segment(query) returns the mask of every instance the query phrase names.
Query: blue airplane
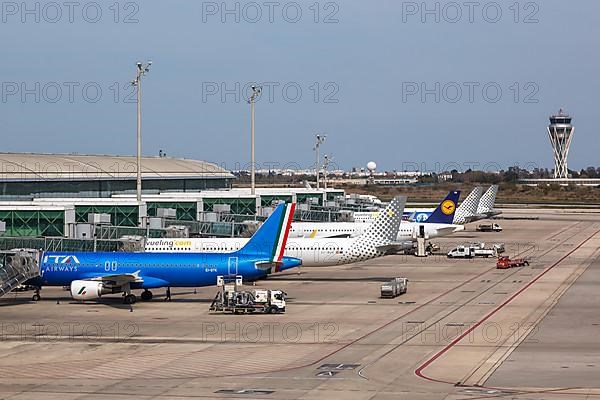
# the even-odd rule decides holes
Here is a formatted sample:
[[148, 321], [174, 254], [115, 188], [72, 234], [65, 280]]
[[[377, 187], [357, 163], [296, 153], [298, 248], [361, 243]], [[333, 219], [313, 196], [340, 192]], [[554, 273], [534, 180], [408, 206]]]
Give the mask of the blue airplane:
[[222, 253], [182, 253], [112, 252], [46, 252], [42, 254], [40, 264], [40, 276], [25, 283], [37, 287], [33, 300], [40, 300], [39, 290], [43, 286], [70, 286], [71, 296], [77, 300], [88, 300], [97, 299], [106, 294], [123, 293], [123, 301], [127, 304], [135, 303], [137, 297], [131, 293], [131, 289], [144, 289], [141, 295], [142, 300], [149, 300], [153, 297], [149, 289], [174, 286], [181, 287], [195, 287], [215, 285], [219, 275], [241, 275], [246, 282], [266, 277], [270, 273], [301, 266], [301, 259], [283, 256], [295, 207], [293, 203], [279, 205], [243, 248], [236, 252]]

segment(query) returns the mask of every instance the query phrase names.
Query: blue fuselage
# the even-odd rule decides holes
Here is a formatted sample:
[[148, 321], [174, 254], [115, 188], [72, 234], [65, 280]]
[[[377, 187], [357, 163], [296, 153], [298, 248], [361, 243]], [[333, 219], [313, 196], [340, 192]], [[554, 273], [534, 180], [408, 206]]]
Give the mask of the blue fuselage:
[[[215, 285], [217, 275], [242, 275], [244, 280], [250, 281], [262, 278], [270, 273], [269, 269], [256, 267], [256, 263], [266, 261], [264, 257], [260, 257], [235, 253], [208, 254], [204, 253], [154, 253], [98, 252], [94, 253], [72, 252], [48, 252], [43, 254], [40, 265], [41, 276], [30, 283], [40, 286], [68, 286], [75, 280], [82, 280], [112, 275], [132, 275], [137, 273], [142, 282], [132, 283], [131, 288], [154, 288], [170, 286], [179, 287], [195, 287]], [[283, 257], [283, 264], [277, 270], [283, 270], [299, 266], [302, 261], [289, 257]]]

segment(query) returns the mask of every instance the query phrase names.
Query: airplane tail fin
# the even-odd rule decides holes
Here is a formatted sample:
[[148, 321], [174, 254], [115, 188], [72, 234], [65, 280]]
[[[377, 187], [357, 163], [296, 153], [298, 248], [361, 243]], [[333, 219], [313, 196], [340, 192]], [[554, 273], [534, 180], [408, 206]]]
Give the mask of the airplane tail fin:
[[374, 221], [370, 224], [366, 231], [357, 239], [357, 242], [364, 242], [374, 244], [388, 243], [396, 240], [400, 226], [405, 205], [407, 200], [407, 196], [397, 196], [391, 201], [385, 209], [381, 211]]
[[452, 224], [456, 210], [456, 205], [459, 199], [460, 195], [460, 191], [450, 191], [446, 197], [438, 206], [425, 222], [429, 223]]
[[355, 257], [354, 261], [363, 261], [377, 256], [378, 253], [385, 253], [395, 247], [399, 229], [401, 224], [403, 211], [406, 204], [407, 196], [396, 196], [388, 205], [385, 209], [381, 211], [374, 221], [370, 224], [366, 231], [355, 240], [351, 246], [350, 253]]
[[461, 225], [472, 221], [477, 215], [477, 211], [481, 198], [483, 194], [483, 188], [478, 186], [474, 188], [468, 196], [462, 201], [460, 205], [456, 210], [456, 212], [454, 216], [453, 223]]
[[280, 263], [282, 260], [287, 240], [295, 209], [295, 203], [288, 203], [284, 204], [280, 204], [260, 227], [250, 239], [246, 245], [238, 251], [239, 254], [256, 256], [264, 258], [264, 262], [273, 263]]
[[479, 202], [477, 210], [477, 214], [481, 214], [485, 215], [494, 214], [494, 209], [493, 209], [498, 191], [498, 185], [492, 185], [482, 196]]

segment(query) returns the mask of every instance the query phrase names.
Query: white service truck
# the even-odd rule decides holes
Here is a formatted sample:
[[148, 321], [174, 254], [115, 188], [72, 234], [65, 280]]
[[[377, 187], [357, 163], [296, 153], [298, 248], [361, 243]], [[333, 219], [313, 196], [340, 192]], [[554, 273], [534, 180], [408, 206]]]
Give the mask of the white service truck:
[[484, 232], [501, 232], [502, 228], [499, 224], [495, 223], [490, 223], [492, 224], [479, 224], [476, 229], [477, 231]]
[[490, 257], [494, 257], [498, 255], [498, 248], [494, 247], [489, 249], [477, 246], [468, 246], [462, 245], [456, 247], [446, 254], [448, 258], [464, 258], [483, 257], [487, 258]]
[[401, 278], [397, 277], [381, 285], [381, 298], [394, 298], [407, 292], [408, 278]]

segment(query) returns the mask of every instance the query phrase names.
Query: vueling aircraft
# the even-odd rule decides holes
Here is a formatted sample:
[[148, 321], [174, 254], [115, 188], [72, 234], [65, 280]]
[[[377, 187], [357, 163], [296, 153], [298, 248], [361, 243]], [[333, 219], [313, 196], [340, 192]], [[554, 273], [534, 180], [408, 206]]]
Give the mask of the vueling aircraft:
[[[412, 247], [412, 243], [396, 243], [406, 197], [400, 196], [393, 200], [361, 236], [350, 238], [298, 238], [289, 240], [285, 248], [285, 255], [301, 259], [303, 266], [325, 266], [347, 264], [378, 257], [385, 255], [387, 251], [399, 250]], [[155, 252], [192, 252], [196, 251], [205, 252], [216, 252], [235, 251], [246, 245], [248, 239], [234, 238], [191, 238], [189, 239], [147, 239], [145, 246], [146, 251]]]

